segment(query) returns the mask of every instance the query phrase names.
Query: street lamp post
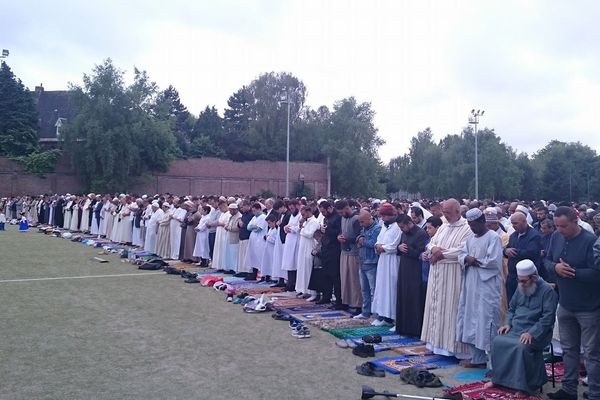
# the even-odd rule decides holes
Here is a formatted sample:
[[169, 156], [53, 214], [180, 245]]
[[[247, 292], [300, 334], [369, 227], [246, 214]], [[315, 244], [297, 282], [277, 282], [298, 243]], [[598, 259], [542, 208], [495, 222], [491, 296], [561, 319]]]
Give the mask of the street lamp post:
[[469, 123], [474, 125], [475, 149], [475, 199], [479, 200], [479, 195], [478, 174], [478, 129], [479, 117], [484, 115], [485, 110], [477, 110], [473, 109], [469, 118]]
[[0, 54], [0, 59], [3, 59], [8, 57], [9, 55], [9, 50], [5, 49], [2, 49], [1, 56]]
[[285, 99], [282, 97], [281, 103], [287, 103], [287, 133], [286, 156], [286, 187], [285, 191], [286, 193], [286, 197], [289, 197], [290, 193], [289, 187], [290, 181], [290, 119], [291, 101], [290, 97], [289, 90], [286, 90], [285, 95]]

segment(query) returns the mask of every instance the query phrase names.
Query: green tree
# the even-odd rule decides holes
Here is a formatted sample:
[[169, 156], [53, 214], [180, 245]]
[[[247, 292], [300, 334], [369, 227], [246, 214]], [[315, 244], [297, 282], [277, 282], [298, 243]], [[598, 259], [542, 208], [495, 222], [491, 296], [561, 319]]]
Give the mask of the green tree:
[[332, 191], [338, 195], [353, 196], [380, 196], [384, 194], [386, 177], [385, 170], [378, 156], [378, 149], [384, 142], [378, 135], [373, 120], [375, 114], [369, 102], [357, 103], [355, 98], [351, 97], [335, 103], [328, 128], [325, 132], [326, 138], [323, 144], [323, 152], [331, 159]]
[[95, 67], [90, 75], [84, 74], [82, 86], [72, 86], [73, 102], [78, 113], [65, 131], [65, 144], [74, 167], [88, 188], [95, 191], [120, 191], [127, 190], [137, 177], [149, 172], [166, 170], [175, 153], [175, 142], [170, 121], [160, 120], [153, 112], [156, 106], [157, 85], [148, 78], [147, 73], [134, 69], [134, 83], [126, 88], [123, 78], [124, 72], [114, 66], [111, 60], [107, 59], [102, 64]]
[[539, 186], [538, 188], [539, 180], [538, 171], [533, 164], [533, 163], [526, 153], [520, 153], [515, 160], [517, 168], [522, 172], [518, 198], [525, 200], [535, 200], [541, 198], [538, 196]]
[[158, 119], [164, 121], [169, 121], [176, 140], [177, 147], [179, 151], [178, 156], [185, 156], [190, 155], [192, 132], [195, 123], [195, 119], [183, 104], [180, 99], [179, 92], [171, 85], [159, 93], [152, 110]]
[[0, 155], [11, 156], [22, 156], [37, 151], [38, 147], [38, 116], [31, 93], [25, 88], [20, 79], [16, 78], [9, 66], [4, 62], [0, 62]]
[[223, 148], [224, 140], [224, 122], [217, 110], [214, 106], [210, 107], [207, 106], [200, 114], [194, 125], [191, 135], [191, 148], [190, 155], [196, 157], [208, 156], [211, 157], [225, 157], [225, 152]]
[[534, 155], [533, 162], [540, 176], [540, 185], [539, 194], [543, 199], [558, 201], [582, 201], [587, 200], [598, 191], [597, 184], [595, 177], [599, 161], [596, 152], [588, 146], [578, 143], [567, 143], [554, 140]]

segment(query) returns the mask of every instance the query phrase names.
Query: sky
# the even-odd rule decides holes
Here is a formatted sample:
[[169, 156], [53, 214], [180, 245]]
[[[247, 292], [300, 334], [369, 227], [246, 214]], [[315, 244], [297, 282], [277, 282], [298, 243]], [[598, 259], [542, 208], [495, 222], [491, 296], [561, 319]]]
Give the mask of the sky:
[[478, 127], [493, 128], [503, 141], [519, 152], [535, 153], [552, 140], [579, 141], [600, 152], [600, 135], [597, 119], [600, 109], [600, 23], [600, 2], [593, 0], [472, 1], [468, 0], [361, 1], [345, 0], [256, 0], [188, 1], [178, 0], [80, 1], [56, 0], [51, 2], [25, 0], [6, 2], [0, 7], [0, 47], [11, 51], [7, 63], [30, 90], [42, 82], [45, 90], [64, 90], [69, 83], [80, 84], [83, 76], [108, 57], [131, 78], [134, 66], [147, 72], [160, 87], [175, 86], [188, 109], [196, 115], [209, 104], [223, 110], [230, 95], [262, 73], [288, 71], [302, 80], [307, 88], [306, 105], [316, 108], [350, 96], [373, 105], [379, 135], [387, 142], [379, 150], [383, 162], [407, 152], [412, 136], [430, 126], [436, 140], [460, 132], [466, 125], [472, 108], [486, 110]]

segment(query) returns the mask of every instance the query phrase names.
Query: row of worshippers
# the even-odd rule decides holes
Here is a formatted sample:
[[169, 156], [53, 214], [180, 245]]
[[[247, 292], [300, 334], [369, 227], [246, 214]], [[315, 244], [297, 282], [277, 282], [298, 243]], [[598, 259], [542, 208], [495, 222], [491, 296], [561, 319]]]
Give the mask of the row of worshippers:
[[[463, 204], [451, 199], [441, 203], [441, 211], [430, 207], [438, 215], [430, 217], [420, 205], [409, 209], [402, 205], [386, 203], [358, 212], [358, 204], [325, 201], [298, 210], [300, 204], [296, 201], [268, 206], [233, 202], [211, 198], [198, 217], [198, 225], [204, 214], [208, 240], [208, 256], [216, 268], [228, 271], [246, 273], [251, 280], [260, 272], [264, 279], [276, 278], [279, 286], [285, 281], [289, 288], [327, 304], [335, 293], [336, 307], [352, 307], [363, 311], [356, 318], [365, 318], [372, 312], [378, 315], [373, 324], [394, 324], [398, 333], [420, 336], [435, 353], [457, 356], [466, 360], [462, 365], [473, 366], [485, 364], [491, 351], [493, 382], [531, 393], [545, 381], [540, 355], [554, 324], [555, 292], [547, 290], [546, 280], [556, 285], [560, 293], [558, 320], [566, 370], [563, 389], [550, 397], [572, 399], [576, 391], [579, 366], [579, 346], [583, 348], [592, 399], [598, 396], [598, 319], [600, 311], [598, 284], [600, 246], [583, 222], [581, 210], [563, 206], [548, 211], [556, 228], [543, 248], [536, 227], [542, 231], [544, 220], [523, 205], [508, 204], [511, 235], [501, 221], [506, 215], [489, 204], [473, 202]], [[146, 205], [142, 218], [146, 223], [144, 245], [155, 232], [158, 241], [161, 223], [166, 226], [164, 218], [155, 218], [156, 232], [148, 222], [157, 214], [168, 215], [176, 207], [167, 202], [142, 200]], [[125, 197], [111, 201], [113, 222], [127, 204], [133, 203]], [[228, 224], [238, 212], [251, 220], [238, 222], [238, 242], [231, 234], [235, 227]], [[304, 237], [311, 244], [301, 247], [298, 240]], [[321, 232], [320, 243], [315, 238], [316, 232]], [[431, 233], [424, 237], [421, 226]], [[115, 235], [110, 231], [114, 241], [123, 241]], [[520, 361], [516, 366], [508, 354]], [[267, 242], [273, 245], [269, 257]], [[504, 313], [506, 325], [500, 326]]]

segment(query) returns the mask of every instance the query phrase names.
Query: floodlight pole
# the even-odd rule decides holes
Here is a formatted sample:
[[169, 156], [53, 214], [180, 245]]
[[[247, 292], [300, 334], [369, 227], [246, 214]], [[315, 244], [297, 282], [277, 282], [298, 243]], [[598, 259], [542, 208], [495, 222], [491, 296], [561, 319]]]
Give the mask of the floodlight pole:
[[483, 115], [484, 111], [482, 110], [478, 110], [476, 111], [473, 109], [469, 118], [469, 123], [474, 125], [475, 149], [475, 199], [479, 201], [479, 195], [478, 174], [478, 129], [479, 117]]
[[290, 197], [290, 192], [289, 188], [290, 184], [290, 122], [291, 102], [289, 90], [286, 90], [285, 95], [285, 103], [287, 103], [287, 132], [286, 155], [286, 190], [285, 188], [286, 197]]

